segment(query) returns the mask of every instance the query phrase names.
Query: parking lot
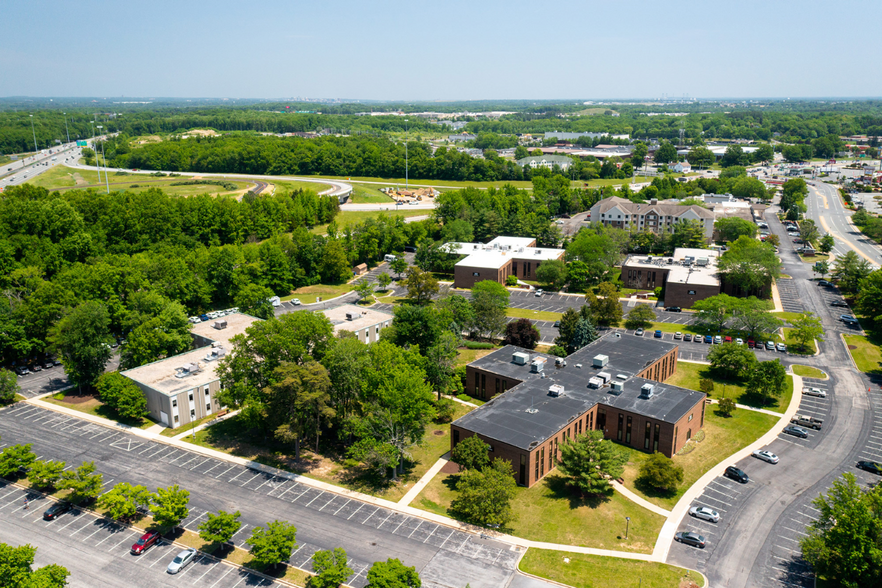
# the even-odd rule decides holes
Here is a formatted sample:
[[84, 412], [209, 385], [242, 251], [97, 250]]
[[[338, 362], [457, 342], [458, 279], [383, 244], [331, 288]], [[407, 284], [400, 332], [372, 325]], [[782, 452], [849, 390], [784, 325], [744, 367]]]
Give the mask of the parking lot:
[[374, 561], [394, 556], [419, 569], [435, 570], [439, 577], [464, 574], [472, 586], [495, 586], [505, 582], [514, 572], [521, 553], [504, 544], [319, 489], [292, 479], [293, 475], [267, 467], [249, 468], [132, 435], [123, 430], [115, 430], [20, 402], [0, 412], [1, 447], [17, 443], [32, 442], [39, 459], [61, 459], [74, 468], [83, 460], [101, 456], [96, 462], [97, 470], [104, 474], [104, 491], [120, 482], [139, 483], [151, 488], [177, 483], [191, 492], [189, 515], [181, 525], [193, 531], [208, 513], [221, 508], [241, 511], [243, 526], [232, 541], [240, 545], [256, 526], [275, 519], [292, 521], [298, 528], [298, 548], [289, 560], [292, 565], [311, 570], [311, 557], [317, 550], [343, 546], [350, 556], [354, 574], [346, 583], [359, 588], [366, 584], [365, 572]]

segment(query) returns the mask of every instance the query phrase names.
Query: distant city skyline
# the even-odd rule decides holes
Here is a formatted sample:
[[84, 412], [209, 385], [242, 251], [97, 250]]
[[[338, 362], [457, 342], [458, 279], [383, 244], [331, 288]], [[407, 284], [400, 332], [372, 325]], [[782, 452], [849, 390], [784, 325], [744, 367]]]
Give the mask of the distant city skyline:
[[228, 0], [181, 2], [158, 0], [148, 4], [85, 0], [76, 3], [36, 0], [3, 5], [5, 29], [0, 41], [0, 96], [142, 98], [152, 97], [266, 99], [310, 98], [412, 102], [502, 100], [681, 100], [684, 96], [700, 99], [856, 99], [882, 96], [882, 81], [872, 54], [852, 50], [875, 36], [875, 25], [882, 16], [882, 4], [851, 0], [834, 3], [811, 0], [796, 3], [744, 0], [736, 5], [693, 1], [610, 3], [562, 0], [551, 6], [534, 2], [466, 2], [456, 0], [432, 7], [401, 1], [309, 3], [272, 0], [253, 5]]

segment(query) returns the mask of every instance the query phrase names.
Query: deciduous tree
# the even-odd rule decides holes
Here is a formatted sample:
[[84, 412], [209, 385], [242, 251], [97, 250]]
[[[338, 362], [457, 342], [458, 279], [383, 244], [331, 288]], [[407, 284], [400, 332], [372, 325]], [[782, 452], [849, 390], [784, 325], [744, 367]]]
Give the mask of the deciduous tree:
[[832, 278], [837, 281], [837, 284], [841, 290], [847, 293], [858, 293], [861, 281], [872, 273], [872, 267], [866, 259], [859, 258], [855, 252], [850, 250], [843, 255], [836, 258], [831, 274]]
[[824, 330], [820, 318], [809, 312], [803, 312], [797, 317], [789, 321], [794, 329], [790, 332], [794, 339], [800, 342], [801, 346], [804, 350], [813, 350], [814, 346], [813, 342], [816, 340], [823, 341], [822, 337]]
[[425, 304], [429, 302], [433, 296], [439, 292], [439, 286], [438, 281], [430, 272], [422, 270], [416, 266], [408, 268], [405, 282], [408, 292], [408, 297], [413, 300], [418, 304]]
[[129, 379], [123, 376], [118, 372], [109, 372], [101, 375], [95, 384], [95, 388], [104, 403], [121, 417], [127, 419], [141, 419], [146, 413], [147, 402], [143, 392]]
[[0, 369], [0, 405], [9, 404], [13, 402], [20, 389], [17, 383], [17, 378], [14, 372], [4, 369]]
[[828, 233], [821, 237], [819, 244], [819, 248], [821, 252], [825, 253], [829, 253], [833, 248], [835, 244], [835, 240], [833, 236]]
[[384, 562], [378, 561], [373, 564], [369, 570], [367, 575], [368, 585], [371, 588], [421, 588], [421, 581], [415, 567], [411, 566], [405, 566], [399, 559], [388, 559]]
[[450, 504], [451, 511], [464, 520], [480, 526], [494, 526], [505, 527], [514, 519], [515, 515], [510, 505], [516, 490], [516, 484], [510, 462], [497, 458], [489, 465], [480, 470], [468, 469], [459, 476], [456, 487], [457, 495]]
[[0, 542], [0, 586], [7, 588], [64, 588], [67, 584], [67, 579], [70, 574], [66, 568], [56, 564], [52, 564], [36, 569], [32, 569], [36, 549], [28, 544], [15, 547]]
[[609, 282], [603, 282], [598, 287], [598, 296], [586, 295], [586, 298], [589, 302], [592, 316], [597, 324], [604, 326], [617, 326], [621, 320], [623, 315], [623, 310], [618, 298], [618, 292], [613, 284]]
[[55, 485], [58, 490], [71, 489], [70, 499], [74, 502], [95, 498], [99, 495], [103, 485], [103, 474], [99, 473], [95, 473], [95, 467], [94, 462], [83, 462], [79, 467], [74, 470], [70, 470], [63, 472], [60, 481]]
[[320, 550], [313, 554], [313, 566], [314, 576], [310, 576], [307, 582], [307, 588], [336, 588], [345, 582], [348, 577], [354, 572], [347, 564], [348, 559], [345, 550], [339, 547], [332, 550]]
[[734, 241], [741, 236], [746, 236], [753, 239], [757, 233], [757, 226], [752, 222], [736, 217], [725, 217], [715, 221], [715, 228], [719, 233], [721, 240], [726, 241]]
[[32, 486], [40, 490], [48, 490], [53, 489], [60, 479], [66, 465], [65, 462], [60, 461], [38, 460], [32, 463], [28, 472], [27, 477]]
[[91, 386], [104, 371], [106, 365], [112, 355], [110, 330], [110, 318], [106, 307], [98, 301], [89, 301], [81, 304], [60, 320], [52, 329], [49, 335], [51, 346], [59, 355], [69, 378], [81, 391], [83, 385]]
[[275, 566], [280, 563], [288, 560], [297, 544], [296, 539], [296, 527], [288, 522], [275, 520], [275, 521], [266, 523], [266, 527], [255, 527], [246, 543], [251, 546], [252, 562], [261, 567]]
[[746, 390], [750, 394], [755, 395], [761, 399], [764, 404], [769, 404], [773, 399], [778, 398], [782, 395], [787, 384], [786, 371], [783, 365], [777, 360], [761, 362], [754, 368], [749, 377]]
[[198, 526], [199, 535], [204, 541], [221, 544], [228, 543], [241, 527], [242, 523], [239, 521], [240, 515], [239, 510], [232, 513], [220, 510], [216, 514], [209, 512], [207, 515], [207, 519]]
[[576, 488], [584, 495], [599, 495], [608, 494], [613, 491], [610, 480], [621, 476], [628, 459], [626, 451], [603, 437], [603, 431], [591, 430], [573, 440], [567, 439], [560, 447], [560, 460], [557, 467], [566, 478], [569, 484]]
[[493, 281], [487, 280], [478, 283], [473, 287], [471, 304], [474, 315], [474, 328], [476, 333], [489, 339], [496, 337], [504, 330], [507, 321], [505, 312], [509, 305], [510, 294], [505, 287]]
[[0, 453], [0, 477], [5, 477], [16, 476], [21, 470], [25, 470], [31, 466], [36, 460], [36, 455], [31, 451], [32, 444], [21, 444], [8, 447]]
[[740, 305], [741, 301], [737, 298], [724, 294], [719, 294], [693, 303], [693, 310], [697, 311], [696, 321], [717, 332], [721, 332], [727, 323], [733, 316]]
[[100, 496], [97, 504], [102, 508], [106, 509], [112, 519], [124, 521], [130, 519], [136, 515], [139, 507], [147, 508], [156, 497], [142, 485], [133, 486], [127, 483], [118, 483], [114, 488]]
[[671, 459], [660, 453], [656, 452], [646, 458], [640, 466], [637, 482], [664, 491], [674, 491], [683, 482], [684, 476], [684, 472], [683, 468]]
[[548, 260], [541, 263], [536, 270], [536, 277], [539, 282], [547, 285], [553, 290], [558, 290], [567, 282], [567, 268], [566, 263], [562, 260]]
[[718, 406], [718, 410], [722, 415], [729, 418], [736, 409], [736, 403], [734, 399], [727, 397], [720, 399]]
[[515, 321], [510, 322], [506, 325], [505, 334], [503, 342], [507, 345], [513, 345], [528, 349], [534, 349], [536, 346], [541, 336], [538, 330], [529, 319], [522, 318]]
[[391, 284], [392, 280], [391, 276], [385, 272], [381, 272], [377, 277], [377, 282], [380, 288], [384, 292], [388, 290], [388, 286]]
[[626, 318], [625, 325], [627, 329], [648, 328], [651, 324], [657, 318], [655, 313], [649, 304], [637, 304], [628, 314]]
[[315, 434], [315, 451], [318, 451], [321, 428], [322, 423], [334, 417], [336, 413], [331, 404], [331, 382], [326, 368], [316, 361], [308, 361], [303, 364], [287, 363], [280, 366], [274, 374], [274, 381], [267, 389], [267, 404], [269, 408], [276, 438], [283, 442], [295, 444], [295, 459], [300, 459], [300, 442], [309, 430]]
[[771, 245], [742, 236], [730, 244], [730, 248], [721, 257], [719, 263], [719, 270], [725, 280], [747, 293], [762, 291], [780, 276], [780, 261]]
[[457, 443], [451, 452], [451, 459], [460, 466], [461, 470], [477, 470], [479, 471], [490, 464], [489, 452], [490, 446], [476, 435], [472, 435]]
[[158, 488], [152, 499], [154, 507], [152, 510], [154, 521], [158, 524], [163, 527], [171, 528], [175, 527], [188, 516], [189, 491], [182, 489], [176, 484], [165, 488]]
[[751, 371], [757, 363], [756, 354], [746, 346], [733, 343], [724, 343], [720, 345], [714, 345], [706, 357], [711, 365], [711, 369], [722, 377], [728, 379], [741, 379]]

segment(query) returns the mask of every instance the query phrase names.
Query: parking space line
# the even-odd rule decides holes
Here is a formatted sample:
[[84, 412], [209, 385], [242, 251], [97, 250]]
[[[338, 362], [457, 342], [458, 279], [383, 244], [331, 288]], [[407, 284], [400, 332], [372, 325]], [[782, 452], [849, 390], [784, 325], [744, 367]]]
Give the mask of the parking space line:
[[217, 476], [216, 477], [215, 479], [219, 479], [219, 478], [233, 469], [238, 466], [233, 465], [223, 472]]
[[191, 463], [196, 460], [201, 456], [195, 455], [197, 456], [194, 456], [189, 460], [177, 466], [178, 467], [184, 468]]
[[446, 543], [453, 535], [456, 531], [455, 530], [451, 530], [450, 534], [448, 535], [439, 547], [439, 549], [442, 549]]
[[126, 536], [121, 541], [110, 548], [107, 552], [111, 552], [128, 541], [132, 541], [138, 536], [137, 533], [133, 533], [130, 535], [127, 533], [125, 533]]
[[96, 529], [94, 532], [82, 539], [82, 541], [85, 541], [100, 531], [104, 530], [110, 524], [106, 523]]
[[247, 469], [243, 469], [240, 473], [236, 475], [233, 479], [229, 480], [228, 479], [228, 483], [231, 483], [236, 480], [236, 479], [247, 471], [248, 471]]
[[335, 517], [339, 512], [339, 511], [343, 509], [346, 506], [353, 500], [351, 499], [347, 499], [347, 501], [336, 510], [333, 514]]
[[223, 464], [223, 462], [218, 461], [217, 463], [208, 470], [204, 472], [203, 471], [203, 475], [206, 475], [211, 471], [217, 467]]
[[439, 527], [441, 526], [436, 524], [435, 529], [434, 529], [431, 531], [423, 542], [425, 544], [428, 540], [430, 537], [434, 535], [435, 531], [437, 531]]
[[795, 532], [796, 533], [807, 537], [808, 535], [808, 534], [803, 532], [788, 528], [789, 527], [781, 527], [789, 531]]
[[319, 491], [321, 492], [317, 495], [305, 505], [307, 507], [311, 505], [318, 497], [326, 493], [323, 491]]
[[[213, 570], [216, 565], [220, 562], [213, 562], [212, 564], [208, 565], [206, 571], [198, 578], [191, 584], [195, 585], [198, 582], [202, 580], [209, 572]], [[208, 558], [202, 558], [203, 560]]]
[[118, 532], [122, 532], [120, 531], [111, 531], [106, 537], [93, 546], [96, 547], [100, 545], [109, 539], [113, 537]]
[[81, 531], [90, 525], [93, 524], [95, 519], [91, 519], [93, 520], [87, 520], [86, 524], [83, 527], [79, 528], [69, 535], [69, 537], [71, 537], [80, 531]]
[[261, 487], [270, 482], [275, 481], [275, 476], [272, 476], [259, 486], [253, 490], [256, 492], [259, 491]]
[[[82, 520], [77, 517], [73, 517], [72, 520], [65, 525], [58, 529], [59, 532], [66, 529], [69, 526], [73, 524], [73, 523]], [[82, 514], [84, 514], [84, 511], [78, 511]]]
[[229, 567], [225, 573], [213, 584], [208, 588], [213, 588], [231, 572], [231, 571], [236, 568], [230, 567]]
[[409, 539], [417, 529], [419, 529], [423, 521], [421, 518], [418, 523], [417, 527], [414, 528], [408, 536]]

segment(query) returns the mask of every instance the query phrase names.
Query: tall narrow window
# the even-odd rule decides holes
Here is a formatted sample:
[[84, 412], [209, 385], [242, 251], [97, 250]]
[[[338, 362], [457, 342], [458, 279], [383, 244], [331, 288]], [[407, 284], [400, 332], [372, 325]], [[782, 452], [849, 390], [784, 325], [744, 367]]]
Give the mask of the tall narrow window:
[[548, 451], [548, 470], [550, 471], [553, 467], [553, 458], [554, 446], [553, 441], [549, 444]]
[[535, 479], [539, 480], [540, 475], [539, 477], [540, 460], [536, 458], [534, 472]]
[[653, 451], [656, 452], [658, 451], [660, 432], [660, 425], [656, 422], [654, 432]]
[[651, 423], [647, 420], [645, 428], [644, 449], [649, 451], [651, 440]]
[[455, 429], [453, 431], [453, 443], [455, 447], [459, 442], [459, 430]]
[[544, 476], [545, 470], [545, 450], [543, 447], [540, 451], [540, 456], [538, 462], [540, 466], [539, 476], [541, 477]]
[[618, 420], [617, 436], [617, 440], [620, 441], [622, 440], [623, 431], [624, 415], [621, 413], [619, 413]]
[[589, 421], [588, 428], [589, 430], [593, 430], [594, 426], [593, 427], [594, 414], [593, 412], [589, 414]]
[[632, 417], [628, 415], [627, 419], [626, 438], [626, 444], [630, 445], [631, 444], [632, 422]]

